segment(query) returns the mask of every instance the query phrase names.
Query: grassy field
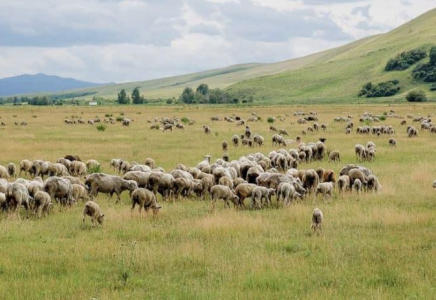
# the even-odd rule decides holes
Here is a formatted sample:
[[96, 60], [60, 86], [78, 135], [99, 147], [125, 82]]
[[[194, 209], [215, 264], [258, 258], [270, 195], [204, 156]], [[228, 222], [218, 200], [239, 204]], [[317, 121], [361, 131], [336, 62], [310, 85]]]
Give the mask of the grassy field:
[[[394, 110], [400, 116], [436, 113], [436, 104], [423, 105], [381, 106], [299, 106], [236, 108], [230, 107], [58, 107], [54, 108], [4, 107], [0, 112], [1, 120], [7, 125], [0, 128], [1, 150], [0, 165], [12, 161], [18, 164], [21, 159], [41, 159], [53, 161], [67, 154], [78, 154], [83, 160], [98, 159], [106, 172], [113, 173], [109, 166], [110, 159], [120, 157], [142, 163], [150, 156], [169, 173], [179, 162], [193, 167], [208, 153], [215, 159], [222, 156], [221, 142], [244, 130], [233, 123], [209, 121], [211, 116], [237, 114], [245, 119], [256, 111], [264, 121], [250, 124], [254, 132], [265, 136], [266, 144], [260, 148], [229, 148], [230, 159], [237, 159], [242, 155], [259, 151], [265, 154], [273, 150], [267, 117], [291, 115], [283, 122], [276, 122], [275, 127], [287, 129], [292, 140], [308, 125], [296, 125], [295, 111], [317, 111], [320, 122], [328, 124], [328, 130], [302, 137], [305, 142], [316, 141], [320, 136], [327, 137], [326, 147], [341, 152], [343, 162], [336, 164], [325, 161], [299, 165], [301, 169], [324, 167], [338, 172], [345, 163], [356, 163], [353, 145], [371, 140], [377, 144], [377, 157], [374, 163], [365, 163], [379, 178], [383, 188], [379, 194], [337, 195], [327, 202], [310, 197], [287, 208], [270, 208], [257, 211], [227, 209], [219, 202], [214, 213], [209, 213], [210, 201], [186, 199], [173, 203], [161, 202], [163, 207], [158, 216], [131, 214], [128, 193], [124, 193], [120, 205], [101, 194], [96, 200], [106, 215], [105, 225], [92, 229], [88, 218], [86, 228], [81, 227], [83, 202], [68, 211], [60, 213], [57, 206], [48, 218], [18, 220], [3, 213], [0, 217], [0, 299], [327, 299], [433, 299], [436, 292], [436, 218], [436, 195], [431, 186], [436, 174], [434, 159], [436, 135], [420, 131], [418, 138], [408, 139], [399, 119], [389, 118], [381, 123], [394, 125], [398, 148], [388, 147], [388, 137], [345, 135], [344, 124], [334, 123], [332, 118], [351, 114], [358, 126], [358, 114], [365, 112], [380, 114]], [[103, 132], [90, 125], [65, 125], [62, 120], [76, 116], [88, 119], [112, 114], [114, 118], [121, 114], [134, 120], [131, 126], [111, 125]], [[185, 116], [196, 120], [196, 124], [171, 133], [150, 130], [147, 121], [157, 117]], [[310, 234], [311, 211], [318, 206], [324, 213], [324, 233], [319, 236]], [[206, 124], [212, 127], [212, 135], [204, 135], [201, 127]], [[29, 126], [14, 126], [14, 121], [27, 121]], [[286, 148], [296, 148], [295, 142]]]

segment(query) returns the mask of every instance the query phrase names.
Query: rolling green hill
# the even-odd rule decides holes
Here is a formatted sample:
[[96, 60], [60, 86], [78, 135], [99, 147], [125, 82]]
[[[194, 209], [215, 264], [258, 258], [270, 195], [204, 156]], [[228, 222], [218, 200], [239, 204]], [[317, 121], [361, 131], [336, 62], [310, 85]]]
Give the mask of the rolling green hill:
[[[394, 100], [399, 99], [403, 100], [406, 93], [411, 90], [419, 88], [425, 90], [430, 99], [436, 100], [436, 92], [429, 92], [431, 84], [415, 83], [410, 72], [413, 68], [402, 71], [387, 72], [383, 70], [389, 59], [404, 51], [422, 47], [429, 49], [431, 45], [436, 44], [436, 10], [432, 10], [386, 34], [368, 38], [348, 45], [346, 51], [343, 47], [325, 52], [326, 54], [319, 59], [278, 74], [256, 78], [238, 83], [229, 87], [229, 91], [241, 97], [253, 96], [255, 100], [262, 102], [286, 103], [291, 102], [334, 102], [342, 100], [358, 100], [357, 94], [362, 85], [369, 81], [380, 82], [396, 79], [400, 81], [401, 93], [389, 98]], [[372, 102], [382, 101], [378, 98], [370, 98]], [[428, 62], [428, 58], [422, 61]]]
[[[394, 30], [385, 34], [368, 37], [343, 46], [304, 57], [276, 63], [266, 64], [255, 63], [238, 65], [190, 74], [140, 82], [135, 82], [75, 90], [55, 94], [63, 98], [89, 99], [95, 96], [104, 98], [115, 99], [120, 89], [125, 89], [129, 93], [137, 86], [146, 98], [163, 98], [178, 97], [186, 86], [195, 88], [201, 83], [206, 83], [212, 88], [225, 88], [234, 96], [242, 100], [252, 96], [256, 102], [265, 103], [296, 103], [354, 101], [366, 98], [358, 98], [357, 94], [362, 85], [370, 81], [375, 83], [394, 79], [400, 80], [401, 93], [389, 98], [403, 100], [406, 92], [420, 87], [425, 90], [430, 99], [436, 99], [436, 94], [429, 91], [431, 85], [414, 82], [411, 75], [411, 69], [402, 71], [385, 72], [384, 67], [389, 59], [404, 51], [422, 47], [429, 49], [432, 44], [436, 44], [436, 9], [430, 11]], [[379, 98], [370, 98], [372, 102], [383, 101]]]

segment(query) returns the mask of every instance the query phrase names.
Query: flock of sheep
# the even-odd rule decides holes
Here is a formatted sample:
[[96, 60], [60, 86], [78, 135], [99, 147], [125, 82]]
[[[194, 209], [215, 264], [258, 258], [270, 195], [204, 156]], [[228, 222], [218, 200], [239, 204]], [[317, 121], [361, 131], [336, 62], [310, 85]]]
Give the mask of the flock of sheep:
[[[287, 207], [299, 199], [304, 200], [311, 195], [314, 199], [321, 195], [324, 200], [332, 197], [335, 189], [340, 193], [356, 191], [356, 193], [380, 191], [381, 186], [377, 177], [370, 169], [356, 164], [346, 164], [337, 175], [333, 170], [321, 168], [300, 168], [306, 163], [327, 160], [333, 162], [341, 162], [341, 154], [337, 151], [330, 151], [326, 146], [326, 138], [321, 138], [317, 141], [304, 143], [298, 135], [295, 141], [283, 138], [289, 136], [287, 131], [270, 125], [272, 146], [281, 147], [266, 154], [259, 152], [247, 154], [231, 161], [227, 153], [213, 162], [208, 154], [196, 166], [189, 166], [179, 163], [170, 173], [158, 166], [153, 159], [147, 158], [144, 163], [130, 162], [120, 158], [111, 160], [110, 165], [119, 175], [114, 175], [92, 172], [100, 169], [100, 162], [91, 159], [84, 163], [78, 156], [68, 155], [53, 162], [38, 160], [21, 160], [18, 172], [32, 179], [17, 178], [17, 171], [14, 163], [10, 163], [6, 166], [0, 166], [0, 205], [4, 211], [19, 213], [21, 207], [32, 212], [38, 218], [49, 213], [56, 201], [61, 209], [68, 208], [80, 200], [86, 201], [83, 213], [83, 223], [86, 215], [90, 216], [93, 224], [103, 222], [104, 216], [98, 204], [94, 201], [99, 193], [108, 194], [110, 198], [115, 194], [119, 203], [122, 191], [129, 191], [132, 212], [138, 204], [140, 214], [142, 209], [152, 210], [155, 215], [161, 208], [158, 195], [164, 201], [190, 197], [211, 199], [211, 212], [219, 199], [229, 207], [231, 202], [236, 209], [245, 209], [244, 199], [250, 199], [250, 209], [260, 209], [274, 205]], [[265, 138], [259, 134], [253, 133], [248, 123], [258, 121], [259, 117], [254, 113], [246, 121], [237, 116], [221, 118], [216, 116], [212, 117], [212, 121], [236, 122], [237, 126], [245, 126], [243, 134], [231, 136], [232, 147], [245, 146], [252, 147], [265, 145]], [[314, 123], [301, 133], [327, 130], [327, 124], [318, 124], [317, 112], [296, 112], [298, 124]], [[364, 145], [355, 145], [355, 153], [358, 162], [375, 160], [376, 144], [371, 141]], [[371, 126], [357, 126], [356, 134], [391, 135], [396, 132], [391, 125]], [[185, 129], [178, 118], [155, 118], [155, 124], [160, 123], [164, 132], [174, 128]], [[323, 214], [317, 207], [313, 212], [312, 221], [313, 230], [321, 229]], [[346, 122], [345, 133], [350, 134], [354, 127], [351, 116], [334, 118], [334, 122]], [[414, 118], [413, 122], [421, 122], [421, 129], [436, 132], [429, 118]], [[359, 122], [379, 122], [379, 118], [365, 112]], [[418, 133], [415, 127], [409, 126], [407, 130], [408, 137], [415, 137]], [[230, 147], [228, 141], [222, 141], [222, 151], [227, 151]], [[204, 134], [211, 134], [211, 126], [203, 125]], [[397, 141], [391, 137], [388, 142], [390, 146], [397, 146]], [[297, 146], [290, 149], [283, 148], [291, 143]], [[131, 121], [125, 118], [122, 124], [128, 126]], [[74, 124], [77, 122], [66, 119], [65, 124]], [[397, 117], [392, 110], [389, 117]], [[194, 120], [188, 120], [190, 125], [196, 124]], [[98, 119], [87, 123], [102, 122]], [[402, 120], [401, 125], [406, 125], [406, 121]], [[111, 117], [107, 122], [115, 122]], [[80, 119], [77, 123], [86, 123]], [[9, 182], [11, 178], [16, 180]]]

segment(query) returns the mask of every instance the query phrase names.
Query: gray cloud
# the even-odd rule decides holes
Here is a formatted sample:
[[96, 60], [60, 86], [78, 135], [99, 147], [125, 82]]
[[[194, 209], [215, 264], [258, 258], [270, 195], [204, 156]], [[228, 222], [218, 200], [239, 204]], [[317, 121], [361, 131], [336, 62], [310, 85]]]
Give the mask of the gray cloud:
[[45, 73], [99, 82], [119, 82], [150, 79], [181, 74], [246, 62], [273, 62], [309, 54], [340, 45], [367, 35], [384, 32], [436, 6], [433, 0], [392, 0], [381, 1], [377, 0], [246, 0], [232, 1], [198, 0], [25, 0], [0, 1], [0, 78], [25, 73]]

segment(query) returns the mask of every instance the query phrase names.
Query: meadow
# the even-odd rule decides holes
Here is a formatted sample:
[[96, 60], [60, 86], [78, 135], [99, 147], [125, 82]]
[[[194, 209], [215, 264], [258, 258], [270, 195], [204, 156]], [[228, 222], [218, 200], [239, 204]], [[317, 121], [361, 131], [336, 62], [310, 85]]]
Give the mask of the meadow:
[[[319, 137], [327, 137], [326, 146], [341, 153], [341, 163], [324, 161], [298, 165], [300, 170], [321, 167], [339, 172], [344, 164], [357, 163], [353, 145], [374, 141], [377, 146], [376, 161], [362, 163], [378, 176], [383, 189], [377, 194], [334, 194], [332, 199], [324, 202], [311, 196], [286, 208], [273, 207], [260, 210], [241, 210], [227, 209], [221, 200], [214, 212], [210, 214], [210, 200], [185, 199], [174, 202], [160, 202], [162, 208], [158, 216], [131, 214], [128, 193], [123, 193], [121, 203], [117, 204], [102, 194], [96, 200], [106, 215], [104, 225], [92, 229], [88, 218], [86, 227], [81, 227], [83, 202], [64, 212], [60, 212], [57, 205], [48, 217], [38, 220], [32, 218], [19, 220], [4, 213], [0, 214], [0, 299], [367, 299], [432, 299], [436, 293], [436, 191], [431, 187], [436, 175], [435, 155], [436, 135], [421, 131], [417, 122], [419, 137], [408, 139], [405, 126], [400, 126], [401, 119], [389, 118], [379, 124], [391, 124], [396, 131], [397, 147], [389, 147], [387, 136], [344, 134], [345, 123], [333, 123], [334, 117], [352, 115], [357, 127], [360, 113], [369, 112], [380, 115], [391, 110], [404, 117], [408, 114], [425, 116], [436, 111], [436, 104], [410, 105], [394, 105], [275, 106], [242, 108], [209, 106], [175, 107], [120, 106], [100, 107], [1, 107], [0, 120], [7, 125], [0, 128], [1, 151], [0, 164], [5, 165], [11, 161], [18, 165], [21, 159], [40, 159], [54, 161], [68, 154], [78, 154], [83, 160], [96, 159], [102, 164], [103, 172], [116, 173], [108, 166], [112, 157], [143, 163], [148, 156], [169, 173], [179, 162], [193, 167], [207, 154], [212, 155], [212, 161], [223, 156], [220, 142], [244, 131], [234, 123], [210, 121], [210, 117], [237, 114], [246, 120], [254, 111], [261, 117], [261, 121], [249, 124], [254, 132], [264, 135], [265, 146], [253, 148], [229, 146], [228, 153], [231, 159], [259, 151], [266, 154], [273, 150], [267, 117], [276, 116], [275, 127], [287, 129], [292, 140], [309, 126], [296, 124], [295, 111], [318, 111], [319, 124], [326, 123], [329, 129], [303, 136], [303, 142], [317, 141]], [[106, 113], [115, 118], [122, 115], [135, 121], [128, 127], [108, 124], [105, 131], [98, 131], [95, 125], [66, 125], [64, 118], [105, 118]], [[186, 125], [184, 130], [165, 132], [150, 129], [147, 120], [163, 117], [189, 117], [197, 122], [193, 125]], [[321, 235], [312, 234], [310, 229], [312, 209], [318, 206], [324, 213], [324, 229]], [[212, 134], [204, 135], [202, 125], [211, 126]], [[28, 126], [15, 126], [14, 122], [26, 121]], [[283, 123], [277, 117], [289, 115]], [[293, 142], [286, 149], [298, 147]]]

